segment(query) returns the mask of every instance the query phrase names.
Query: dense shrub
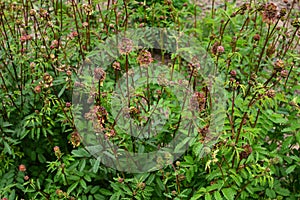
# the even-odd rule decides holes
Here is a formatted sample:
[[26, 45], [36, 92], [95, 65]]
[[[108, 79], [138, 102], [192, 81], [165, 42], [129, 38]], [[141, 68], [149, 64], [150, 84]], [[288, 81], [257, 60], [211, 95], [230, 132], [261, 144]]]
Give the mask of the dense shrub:
[[[211, 11], [204, 13], [197, 4], [182, 0], [148, 1], [90, 1], [86, 2], [66, 1], [1, 1], [0, 6], [0, 61], [1, 112], [0, 125], [0, 198], [5, 199], [226, 199], [300, 199], [300, 164], [299, 145], [300, 141], [299, 52], [300, 18], [296, 0], [286, 1], [285, 7], [279, 8], [274, 3], [250, 2], [239, 6], [229, 3], [219, 6], [213, 5]], [[188, 85], [194, 89], [190, 100], [195, 102], [195, 111], [197, 134], [188, 144], [187, 151], [177, 159], [168, 164], [168, 155], [155, 160], [161, 166], [159, 170], [141, 173], [128, 173], [103, 164], [101, 155], [93, 156], [84, 142], [85, 128], [92, 124], [100, 133], [103, 140], [108, 140], [127, 150], [140, 153], [153, 151], [168, 144], [176, 135], [179, 125], [183, 120], [178, 98], [170, 90], [169, 84], [148, 83], [146, 74], [144, 87], [135, 90], [135, 98], [128, 100], [129, 107], [128, 114], [134, 123], [147, 124], [144, 116], [152, 116], [150, 110], [159, 105], [162, 109], [157, 115], [167, 120], [162, 129], [153, 139], [141, 139], [128, 135], [124, 128], [115, 126], [116, 120], [112, 105], [115, 87], [122, 76], [128, 81], [132, 68], [145, 69], [150, 73], [153, 65], [168, 65], [166, 73], [181, 73]], [[131, 48], [134, 38], [127, 38], [125, 48], [119, 48], [120, 54], [109, 51], [111, 47], [103, 46], [108, 40], [129, 30], [142, 30], [143, 34], [147, 34], [147, 27], [165, 28], [183, 33], [191, 38], [196, 38], [195, 43], [206, 52], [212, 63], [210, 67], [218, 71], [222, 81], [226, 107], [215, 116], [211, 113], [216, 103], [205, 77], [199, 68], [200, 58], [190, 60], [182, 59], [180, 52], [194, 50], [190, 48], [180, 48], [173, 52], [150, 45], [142, 49]], [[82, 93], [94, 108], [84, 116], [79, 113], [88, 108], [74, 103], [74, 90], [84, 88]], [[211, 144], [210, 122], [219, 115], [224, 122], [220, 128], [215, 130], [217, 135]], [[96, 66], [95, 58], [112, 60], [107, 66]], [[94, 76], [82, 77], [80, 73], [91, 66]], [[76, 123], [76, 116], [88, 119], [86, 124]], [[88, 81], [95, 83], [95, 87], [84, 86]], [[160, 44], [162, 38], [158, 38], [153, 43]]]

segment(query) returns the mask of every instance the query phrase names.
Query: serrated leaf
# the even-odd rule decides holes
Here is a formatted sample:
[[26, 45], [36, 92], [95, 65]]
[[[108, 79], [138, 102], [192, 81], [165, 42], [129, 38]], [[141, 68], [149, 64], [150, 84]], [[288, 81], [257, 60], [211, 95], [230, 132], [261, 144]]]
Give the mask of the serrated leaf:
[[203, 195], [204, 194], [196, 194], [192, 196], [191, 199], [192, 200], [196, 200], [200, 199]]
[[79, 164], [79, 171], [83, 171], [86, 165], [86, 159], [82, 159]]
[[151, 174], [148, 178], [146, 182], [147, 185], [149, 185], [153, 182], [155, 178], [155, 174]]
[[94, 173], [98, 173], [97, 172], [99, 168], [101, 158], [99, 157], [98, 157], [93, 165], [93, 168], [92, 169]]
[[5, 152], [6, 152], [11, 155], [12, 155], [12, 152], [10, 147], [8, 143], [4, 141], [3, 144], [4, 142], [4, 148], [5, 146], [4, 151]]
[[161, 190], [162, 191], [164, 191], [165, 187], [164, 189], [164, 184], [163, 183], [159, 177], [156, 177], [156, 182], [157, 184]]
[[274, 197], [275, 199], [276, 195], [275, 191], [268, 188], [266, 189], [266, 193], [268, 197], [273, 199]]
[[79, 182], [77, 182], [73, 183], [69, 188], [68, 187], [67, 194], [69, 194], [78, 186]]
[[104, 200], [107, 199], [103, 196], [99, 194], [95, 194], [94, 197], [94, 199], [100, 200]]
[[276, 193], [281, 195], [284, 196], [289, 196], [290, 195], [290, 191], [287, 189], [279, 187], [276, 187], [275, 189]]
[[224, 196], [227, 200], [233, 200], [236, 193], [236, 191], [234, 189], [230, 188], [226, 188], [222, 189], [222, 192]]
[[88, 188], [87, 187], [86, 182], [82, 179], [81, 178], [80, 183], [81, 187], [84, 189]]
[[80, 177], [76, 175], [71, 175], [67, 176], [68, 180], [77, 181], [81, 180], [80, 179]]
[[211, 186], [206, 187], [206, 191], [211, 192], [209, 191], [217, 190], [218, 188], [218, 191], [221, 187], [221, 184], [217, 183], [216, 184], [212, 184]]
[[111, 196], [113, 193], [110, 191], [104, 188], [101, 188], [100, 191], [100, 193], [106, 196]]
[[215, 191], [214, 194], [214, 196], [215, 200], [223, 200], [223, 199], [219, 191]]
[[86, 175], [85, 173], [84, 178], [87, 182], [91, 182], [92, 179], [91, 178], [87, 173]]
[[189, 183], [190, 183], [194, 175], [194, 170], [192, 167], [186, 171], [186, 178]]
[[205, 196], [205, 200], [211, 200], [212, 198], [210, 194], [211, 193], [206, 193]]
[[109, 200], [119, 200], [121, 195], [120, 192], [116, 192], [118, 193], [115, 193], [111, 196]]
[[290, 137], [285, 138], [285, 140], [283, 141], [281, 149], [284, 150], [288, 149], [292, 142], [293, 138], [293, 136], [288, 136]]
[[297, 166], [298, 165], [293, 165], [289, 167], [288, 167], [286, 171], [287, 174], [289, 174], [294, 171], [294, 170]]
[[231, 174], [230, 176], [235, 182], [239, 187], [241, 183], [239, 180], [235, 175]]
[[59, 99], [64, 92], [67, 86], [67, 84], [65, 84], [63, 88], [61, 90], [58, 95], [58, 97]]
[[187, 163], [192, 165], [193, 163], [194, 165], [194, 158], [193, 160], [192, 156], [188, 155], [184, 157], [184, 159], [186, 162]]
[[94, 186], [90, 191], [91, 194], [93, 194], [100, 190], [100, 187], [98, 186]]
[[71, 153], [75, 156], [73, 157], [90, 157], [90, 153], [85, 150], [86, 149], [80, 148], [75, 150], [74, 149]]

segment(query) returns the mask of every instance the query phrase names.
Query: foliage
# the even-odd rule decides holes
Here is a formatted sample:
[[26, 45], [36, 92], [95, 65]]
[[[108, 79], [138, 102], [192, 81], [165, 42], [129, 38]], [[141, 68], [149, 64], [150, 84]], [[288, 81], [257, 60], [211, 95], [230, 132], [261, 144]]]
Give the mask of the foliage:
[[[300, 23], [295, 0], [286, 8], [278, 8], [274, 3], [245, 3], [240, 6], [228, 3], [215, 9], [214, 0], [211, 12], [205, 12], [195, 3], [183, 0], [145, 1], [90, 1], [86, 3], [71, 1], [26, 1], [0, 1], [0, 61], [1, 116], [0, 121], [0, 198], [5, 199], [161, 199], [291, 199], [300, 199], [300, 157], [299, 153], [300, 135], [299, 116], [300, 112], [299, 83], [300, 66], [299, 47]], [[160, 170], [136, 174], [123, 172], [103, 165], [100, 157], [93, 157], [83, 143], [83, 133], [79, 131], [75, 119], [83, 108], [72, 104], [73, 89], [82, 87], [89, 100], [95, 107], [90, 113], [89, 124], [95, 118], [102, 137], [131, 152], [150, 152], [166, 144], [175, 137], [178, 125], [182, 121], [177, 97], [166, 87], [157, 83], [148, 83], [136, 91], [136, 98], [129, 100], [130, 108], [128, 114], [134, 123], [147, 124], [143, 116], [151, 116], [150, 109], [158, 105], [167, 120], [160, 133], [148, 140], [139, 140], [129, 135], [122, 128], [116, 126], [111, 104], [115, 86], [120, 78], [134, 67], [151, 68], [151, 63], [168, 63], [170, 71], [181, 73], [196, 91], [194, 95], [197, 99], [197, 136], [189, 144], [188, 150], [177, 160], [162, 166]], [[120, 55], [110, 52], [115, 60], [107, 67], [98, 67], [94, 78], [98, 81], [95, 88], [83, 87], [77, 79], [83, 64], [99, 51], [106, 40], [131, 28], [144, 30], [144, 27], [170, 28], [195, 38], [212, 58], [213, 65], [224, 79], [223, 84], [227, 98], [224, 125], [213, 145], [207, 147], [205, 141], [209, 139], [210, 113], [213, 108], [209, 88], [197, 72], [197, 61], [191, 62], [181, 59], [178, 52], [169, 52], [151, 47], [139, 51], [131, 50]], [[168, 160], [167, 156], [156, 161], [161, 165], [163, 160]]]

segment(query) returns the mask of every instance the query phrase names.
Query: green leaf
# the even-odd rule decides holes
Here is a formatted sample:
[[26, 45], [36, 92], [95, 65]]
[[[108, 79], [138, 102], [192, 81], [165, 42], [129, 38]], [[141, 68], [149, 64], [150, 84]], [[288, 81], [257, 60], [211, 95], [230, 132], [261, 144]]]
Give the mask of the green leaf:
[[284, 196], [289, 196], [290, 195], [290, 191], [287, 189], [280, 187], [276, 187], [275, 192], [276, 190], [276, 193], [281, 195]]
[[222, 192], [224, 196], [227, 200], [233, 200], [236, 193], [236, 191], [234, 189], [230, 188], [226, 188], [222, 189]]
[[[192, 156], [188, 155], [184, 157], [184, 159], [186, 162], [186, 163], [191, 165], [194, 164], [194, 160]], [[202, 147], [202, 146], [201, 145], [201, 147]]]
[[58, 97], [59, 99], [65, 90], [67, 86], [67, 84], [65, 84], [63, 88], [61, 90], [58, 95]]
[[291, 166], [286, 169], [286, 173], [289, 174], [294, 171], [294, 170], [297, 166], [298, 165], [293, 165]]
[[191, 189], [184, 189], [178, 196], [178, 197], [182, 197], [187, 198], [188, 196], [192, 191]]
[[[12, 190], [11, 195], [10, 193], [9, 199], [13, 199], [11, 200], [16, 199], [16, 197], [15, 190]], [[4, 198], [3, 197], [3, 199], [4, 199]]]
[[110, 191], [104, 188], [101, 188], [100, 191], [100, 193], [106, 196], [111, 196], [113, 193]]
[[191, 200], [196, 200], [200, 199], [203, 195], [204, 194], [196, 194], [192, 196]]
[[99, 194], [95, 194], [94, 197], [94, 199], [100, 200], [104, 200], [107, 199], [103, 196]]
[[240, 186], [241, 183], [237, 176], [236, 176], [233, 174], [231, 174], [230, 177], [235, 181], [236, 185]]
[[4, 142], [4, 148], [5, 146], [4, 151], [4, 152], [8, 152], [8, 154], [12, 155], [12, 152], [10, 147], [8, 143], [4, 141], [3, 144]]
[[282, 150], [284, 150], [288, 149], [291, 144], [292, 144], [293, 136], [288, 136], [290, 137], [285, 138], [282, 144]]
[[275, 198], [276, 196], [276, 195], [275, 191], [268, 188], [267, 187], [266, 192], [267, 196], [271, 198]]
[[164, 191], [165, 187], [164, 189], [164, 185], [160, 178], [161, 177], [156, 177], [156, 182], [159, 187], [161, 190], [162, 191]]
[[85, 173], [84, 178], [87, 182], [91, 182], [92, 179], [91, 179], [90, 175], [86, 174]]
[[210, 194], [211, 193], [206, 193], [205, 196], [205, 200], [211, 200], [212, 198]]
[[190, 183], [192, 179], [194, 176], [194, 170], [192, 166], [191, 168], [186, 171], [186, 178], [189, 183]]
[[155, 178], [155, 174], [151, 174], [148, 178], [146, 182], [147, 185], [149, 185], [153, 182]]
[[121, 195], [120, 192], [117, 192], [115, 193], [111, 196], [109, 200], [119, 200]]
[[80, 177], [76, 175], [70, 175], [66, 177], [68, 178], [66, 179], [74, 181], [79, 181], [80, 179]]
[[85, 149], [82, 148], [78, 148], [80, 149], [74, 150], [71, 152], [74, 156], [75, 157], [90, 157], [89, 151], [88, 153]]
[[67, 194], [69, 194], [78, 186], [79, 182], [77, 182], [73, 183], [69, 188], [68, 187]]
[[217, 200], [223, 200], [221, 195], [219, 191], [215, 191], [214, 194], [214, 198]]
[[210, 192], [211, 191], [219, 189], [218, 190], [223, 186], [219, 183], [214, 183], [216, 184], [212, 184], [211, 186], [206, 187], [206, 191]]
[[298, 131], [295, 136], [296, 138], [296, 142], [297, 140], [298, 145], [300, 145], [300, 131]]
[[100, 188], [99, 186], [94, 186], [90, 191], [91, 194], [94, 194], [101, 189]]
[[86, 183], [82, 178], [80, 181], [80, 185], [81, 185], [83, 189], [86, 189], [87, 187]]
[[82, 159], [79, 164], [79, 171], [81, 171], [81, 173], [84, 169], [86, 165], [86, 159]]
[[94, 173], [98, 173], [97, 172], [99, 168], [101, 158], [99, 157], [98, 157], [95, 162], [93, 166], [93, 168], [92, 168]]
[[41, 163], [45, 163], [46, 161], [46, 159], [43, 154], [39, 153], [38, 155], [38, 159]]

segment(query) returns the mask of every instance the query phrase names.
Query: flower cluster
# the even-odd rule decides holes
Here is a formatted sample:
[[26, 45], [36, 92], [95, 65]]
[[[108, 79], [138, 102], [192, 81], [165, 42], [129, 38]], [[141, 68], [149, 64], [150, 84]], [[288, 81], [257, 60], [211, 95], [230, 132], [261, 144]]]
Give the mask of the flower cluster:
[[49, 73], [45, 73], [43, 77], [44, 87], [47, 88], [48, 88], [53, 85], [53, 78]]
[[197, 57], [193, 57], [192, 60], [188, 65], [188, 70], [191, 75], [195, 77], [198, 76], [198, 71], [199, 71], [201, 66], [200, 65], [199, 61]]
[[280, 71], [284, 69], [284, 61], [280, 59], [277, 59], [275, 63], [274, 64], [274, 68], [276, 71]]
[[104, 79], [105, 81], [106, 76], [106, 72], [101, 68], [95, 68], [94, 71], [94, 77], [98, 82], [99, 80], [101, 87], [103, 84]]
[[50, 47], [52, 49], [57, 49], [59, 46], [59, 41], [57, 40], [53, 40]]
[[50, 16], [48, 12], [46, 12], [48, 11], [42, 8], [40, 8], [39, 13], [41, 18], [46, 18], [47, 20]]
[[141, 67], [142, 66], [146, 67], [153, 62], [153, 60], [152, 56], [150, 52], [146, 50], [142, 50], [141, 52], [140, 50], [139, 56], [138, 54], [137, 60]]
[[82, 139], [80, 135], [76, 130], [75, 132], [74, 132], [71, 134], [70, 141], [73, 146], [73, 148], [78, 147], [80, 144]]
[[115, 70], [120, 71], [121, 70], [120, 63], [116, 61], [112, 64], [112, 66]]
[[105, 122], [107, 118], [108, 113], [107, 112], [105, 108], [101, 106], [93, 106], [93, 107], [89, 112], [85, 113], [85, 116], [84, 116], [87, 120], [91, 120], [93, 123], [93, 127], [95, 132], [100, 133], [101, 133], [105, 130], [104, 125]]
[[275, 90], [271, 89], [266, 92], [267, 97], [272, 98], [274, 98], [276, 94]]
[[87, 14], [85, 15], [92, 15], [93, 13], [93, 8], [91, 4], [83, 4], [83, 8], [85, 13]]
[[25, 43], [24, 42], [32, 40], [32, 36], [28, 34], [24, 34], [26, 35], [22, 35], [20, 38], [21, 43]]
[[242, 158], [248, 158], [248, 157], [252, 152], [252, 147], [248, 144], [243, 146], [244, 151], [240, 152], [240, 158], [244, 159]]
[[71, 32], [68, 36], [68, 39], [72, 39], [76, 37], [78, 37], [78, 35], [79, 35], [77, 31], [75, 31]]
[[277, 6], [273, 3], [269, 3], [265, 5], [263, 12], [263, 21], [269, 24], [273, 22], [277, 19], [278, 15], [278, 10]]
[[221, 54], [225, 51], [224, 47], [219, 43], [221, 42], [216, 41], [213, 45], [211, 49], [211, 51], [213, 55], [217, 55]]
[[192, 95], [192, 96], [190, 100], [190, 107], [192, 110], [199, 111], [201, 112], [205, 107], [206, 98], [204, 93], [196, 92]]
[[125, 54], [129, 54], [133, 49], [133, 41], [127, 38], [123, 38], [119, 44], [118, 47], [120, 54], [124, 55]]

